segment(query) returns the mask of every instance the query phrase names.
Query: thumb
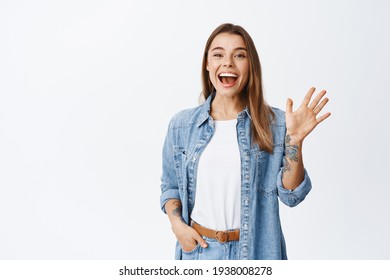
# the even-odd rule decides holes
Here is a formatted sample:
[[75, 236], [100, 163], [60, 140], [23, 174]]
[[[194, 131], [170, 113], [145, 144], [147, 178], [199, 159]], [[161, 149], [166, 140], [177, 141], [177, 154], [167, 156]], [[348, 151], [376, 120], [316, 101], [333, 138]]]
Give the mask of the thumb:
[[286, 112], [291, 113], [292, 113], [293, 107], [293, 101], [289, 98], [288, 97], [286, 104]]
[[208, 246], [206, 242], [199, 233], [195, 232], [197, 233], [192, 237], [200, 244], [201, 247], [206, 248]]

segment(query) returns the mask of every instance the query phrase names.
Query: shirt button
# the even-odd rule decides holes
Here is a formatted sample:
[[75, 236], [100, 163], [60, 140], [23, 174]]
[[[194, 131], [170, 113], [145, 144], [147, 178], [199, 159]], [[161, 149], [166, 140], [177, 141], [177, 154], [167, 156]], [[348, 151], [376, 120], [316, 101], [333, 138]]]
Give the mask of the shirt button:
[[246, 206], [247, 205], [249, 204], [249, 200], [246, 199], [244, 202]]
[[248, 229], [248, 225], [246, 224], [244, 224], [243, 227], [245, 230]]

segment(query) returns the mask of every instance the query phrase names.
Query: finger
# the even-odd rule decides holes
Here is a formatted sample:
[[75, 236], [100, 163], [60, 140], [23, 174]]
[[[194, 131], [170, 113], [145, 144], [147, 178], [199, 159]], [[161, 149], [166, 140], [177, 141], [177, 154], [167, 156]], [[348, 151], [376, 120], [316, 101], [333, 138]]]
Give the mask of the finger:
[[315, 87], [311, 87], [307, 94], [306, 95], [302, 103], [303, 106], [308, 106], [308, 105], [313, 94], [315, 90]]
[[193, 237], [200, 245], [201, 247], [206, 248], [208, 246], [206, 242], [199, 233], [196, 232]]
[[326, 93], [326, 90], [322, 90], [313, 100], [309, 106], [307, 106], [311, 109], [314, 109], [318, 104], [322, 98]]
[[288, 97], [286, 104], [286, 112], [288, 113], [292, 113], [293, 109], [293, 101], [289, 98]]
[[323, 121], [331, 115], [331, 113], [329, 112], [325, 114], [318, 118], [317, 119], [317, 124], [321, 123]]
[[327, 103], [329, 100], [330, 99], [326, 98], [325, 99], [321, 101], [321, 102], [313, 111], [316, 115], [320, 112]]

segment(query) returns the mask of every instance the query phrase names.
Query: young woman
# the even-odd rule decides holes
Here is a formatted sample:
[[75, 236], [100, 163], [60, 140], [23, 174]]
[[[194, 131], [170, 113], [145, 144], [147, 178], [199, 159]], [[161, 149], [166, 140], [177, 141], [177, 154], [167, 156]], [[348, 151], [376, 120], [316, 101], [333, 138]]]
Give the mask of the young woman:
[[177, 113], [170, 122], [163, 150], [163, 169], [161, 189], [161, 208], [168, 216], [177, 239], [175, 259], [287, 259], [285, 243], [280, 223], [278, 197], [282, 202], [291, 207], [295, 206], [303, 200], [311, 189], [311, 183], [303, 164], [302, 153], [303, 139], [319, 124], [331, 114], [318, 115], [328, 101], [324, 90], [312, 99], [315, 88], [311, 88], [298, 109], [294, 112], [292, 99], [287, 99], [286, 112], [270, 107], [265, 101], [263, 95], [260, 61], [254, 44], [250, 36], [240, 25], [222, 24], [210, 36], [205, 47], [202, 69], [203, 95], [206, 101], [200, 106]]

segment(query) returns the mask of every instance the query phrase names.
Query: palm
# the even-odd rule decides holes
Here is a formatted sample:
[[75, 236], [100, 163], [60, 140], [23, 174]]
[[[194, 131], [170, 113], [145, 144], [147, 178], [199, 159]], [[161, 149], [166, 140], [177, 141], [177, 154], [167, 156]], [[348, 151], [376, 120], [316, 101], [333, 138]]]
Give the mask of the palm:
[[295, 135], [298, 139], [302, 140], [321, 122], [331, 115], [329, 112], [317, 118], [317, 116], [321, 111], [328, 101], [328, 98], [322, 99], [326, 92], [325, 90], [321, 91], [310, 103], [310, 101], [315, 90], [313, 86], [306, 95], [300, 107], [295, 111], [293, 111], [293, 103], [291, 99], [288, 99], [286, 109], [286, 123], [287, 133], [291, 135]]

